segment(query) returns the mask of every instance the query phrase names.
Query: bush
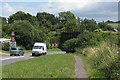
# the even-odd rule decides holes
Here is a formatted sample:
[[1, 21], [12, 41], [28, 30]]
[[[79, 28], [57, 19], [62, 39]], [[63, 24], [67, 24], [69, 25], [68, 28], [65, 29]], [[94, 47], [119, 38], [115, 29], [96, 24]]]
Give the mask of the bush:
[[[98, 46], [92, 48], [92, 47], [87, 48], [83, 49], [82, 54], [86, 54], [87, 57], [90, 62], [92, 63], [92, 68], [93, 66], [95, 70], [96, 69], [98, 73], [102, 73], [102, 74], [95, 76], [96, 75], [91, 75], [92, 78], [92, 76], [97, 77], [101, 77], [110, 78], [114, 78], [115, 80], [119, 80], [120, 76], [119, 78], [120, 74], [120, 64], [118, 58], [118, 49], [117, 45], [113, 45], [115, 44], [111, 45], [110, 43], [103, 42], [105, 43], [103, 43]], [[95, 72], [94, 72], [94, 73], [98, 74]]]
[[63, 45], [64, 50], [67, 52], [75, 52], [75, 47], [77, 47], [78, 40], [76, 39], [78, 38], [74, 38], [66, 41], [65, 42]]
[[101, 22], [98, 24], [99, 28], [100, 28], [105, 31], [112, 31], [113, 29], [111, 26], [104, 22]]
[[2, 50], [9, 51], [9, 45], [10, 47], [9, 43], [2, 43]]
[[81, 49], [91, 46], [96, 46], [105, 39], [103, 38], [102, 33], [96, 32], [95, 32], [87, 32], [83, 33], [77, 36], [79, 37], [75, 38], [65, 41], [65, 43], [63, 45], [64, 50], [68, 52], [75, 52], [75, 48], [79, 47], [79, 49]]

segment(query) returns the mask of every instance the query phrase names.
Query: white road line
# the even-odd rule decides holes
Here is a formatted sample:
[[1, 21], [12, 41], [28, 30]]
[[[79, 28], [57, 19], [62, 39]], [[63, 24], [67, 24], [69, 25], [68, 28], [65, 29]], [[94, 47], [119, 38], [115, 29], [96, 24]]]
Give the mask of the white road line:
[[5, 60], [17, 58], [21, 58], [25, 56], [20, 56], [18, 57], [13, 57], [2, 59], [0, 60]]

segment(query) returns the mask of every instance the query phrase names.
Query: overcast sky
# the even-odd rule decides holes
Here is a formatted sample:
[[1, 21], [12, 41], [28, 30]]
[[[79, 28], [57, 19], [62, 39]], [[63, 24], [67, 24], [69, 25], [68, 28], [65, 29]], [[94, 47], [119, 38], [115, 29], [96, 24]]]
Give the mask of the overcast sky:
[[4, 0], [4, 2], [0, 0], [1, 1], [0, 6], [1, 4], [0, 11], [0, 16], [4, 17], [8, 17], [7, 18], [11, 15], [17, 12], [18, 11], [22, 11], [26, 13], [29, 13], [35, 16], [37, 13], [38, 12], [47, 12], [55, 15], [58, 16], [58, 13], [61, 12], [66, 11], [70, 11], [75, 14], [76, 17], [92, 19], [94, 19], [98, 22], [109, 20], [117, 21], [118, 19], [118, 1], [120, 0], [28, 0], [30, 1], [26, 0]]

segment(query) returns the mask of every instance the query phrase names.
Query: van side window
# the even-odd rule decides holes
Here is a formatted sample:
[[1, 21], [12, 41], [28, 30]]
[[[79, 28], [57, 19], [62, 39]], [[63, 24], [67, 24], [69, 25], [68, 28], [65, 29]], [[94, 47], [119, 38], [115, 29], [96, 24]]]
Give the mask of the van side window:
[[44, 46], [43, 49], [44, 51]]

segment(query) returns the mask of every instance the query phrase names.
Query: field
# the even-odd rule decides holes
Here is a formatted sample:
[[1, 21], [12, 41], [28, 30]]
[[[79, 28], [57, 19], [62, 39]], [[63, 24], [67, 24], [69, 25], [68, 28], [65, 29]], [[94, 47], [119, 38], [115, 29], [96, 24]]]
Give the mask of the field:
[[75, 74], [75, 62], [76, 62], [72, 54], [56, 54], [54, 55], [47, 55], [38, 57], [24, 61], [19, 62], [4, 66], [3, 65], [2, 72], [2, 77], [5, 78], [73, 78]]
[[[108, 25], [110, 25], [114, 28], [118, 28], [118, 23], [108, 23]], [[120, 24], [119, 23], [119, 25], [120, 25]]]

